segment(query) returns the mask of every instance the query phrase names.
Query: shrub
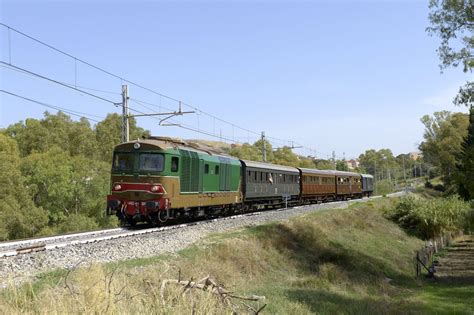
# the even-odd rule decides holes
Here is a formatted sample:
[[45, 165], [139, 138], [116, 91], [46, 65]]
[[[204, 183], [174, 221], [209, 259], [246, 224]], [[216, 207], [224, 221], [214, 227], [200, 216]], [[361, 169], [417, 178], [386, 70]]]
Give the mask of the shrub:
[[468, 215], [470, 207], [469, 204], [463, 201], [457, 196], [453, 196], [445, 198], [436, 198], [432, 199], [418, 198], [409, 196], [402, 199], [396, 207], [388, 211], [387, 217], [396, 222], [402, 227], [422, 238], [427, 239], [440, 235], [446, 232], [462, 230], [468, 220]]
[[92, 218], [79, 214], [71, 214], [64, 219], [58, 226], [57, 229], [59, 233], [75, 232], [93, 230], [99, 227], [96, 221]]

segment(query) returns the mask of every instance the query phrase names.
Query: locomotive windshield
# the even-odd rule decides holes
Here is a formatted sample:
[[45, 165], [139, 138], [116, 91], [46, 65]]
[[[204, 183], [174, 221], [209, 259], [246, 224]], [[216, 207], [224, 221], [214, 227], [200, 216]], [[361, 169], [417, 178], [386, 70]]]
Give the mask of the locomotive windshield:
[[133, 170], [134, 158], [133, 154], [131, 153], [115, 153], [113, 163], [113, 170], [116, 171], [129, 171]]
[[159, 172], [164, 170], [164, 157], [162, 154], [146, 153], [142, 153], [141, 155], [140, 153], [139, 164], [139, 169], [142, 171], [157, 171]]

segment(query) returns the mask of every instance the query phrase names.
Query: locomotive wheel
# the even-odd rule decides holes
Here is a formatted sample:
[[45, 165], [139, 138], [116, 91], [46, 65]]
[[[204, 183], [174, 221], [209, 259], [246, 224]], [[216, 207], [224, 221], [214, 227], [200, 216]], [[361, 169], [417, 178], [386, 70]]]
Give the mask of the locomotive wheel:
[[159, 222], [164, 223], [169, 219], [169, 212], [167, 211], [158, 211], [157, 217]]

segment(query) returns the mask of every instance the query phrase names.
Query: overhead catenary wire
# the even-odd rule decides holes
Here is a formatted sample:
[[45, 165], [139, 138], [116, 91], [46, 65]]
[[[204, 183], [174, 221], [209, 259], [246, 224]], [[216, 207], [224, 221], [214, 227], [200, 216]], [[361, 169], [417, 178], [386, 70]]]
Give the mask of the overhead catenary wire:
[[104, 118], [100, 116], [85, 113], [66, 108], [54, 105], [40, 101], [24, 96], [8, 91], [0, 89], [0, 92], [18, 98], [49, 108], [64, 112], [70, 115], [78, 117], [87, 119], [94, 122], [99, 123], [100, 121], [93, 118], [89, 118], [92, 117], [99, 118], [103, 120]]
[[32, 71], [10, 64], [7, 63], [3, 61], [0, 61], [0, 64], [2, 64], [15, 69], [21, 71], [30, 75], [35, 76], [42, 79], [68, 88], [76, 91], [90, 96], [103, 101], [106, 102], [110, 103], [118, 107], [121, 103], [122, 102], [117, 102], [113, 101], [92, 93], [83, 90], [75, 87], [72, 85], [53, 79]]
[[[0, 62], [0, 67], [26, 75], [36, 78], [42, 79], [37, 76], [33, 74], [31, 74], [22, 70], [18, 69], [20, 67], [14, 67], [14, 65], [8, 64], [3, 63], [5, 62]], [[100, 89], [88, 87], [81, 85], [74, 84], [74, 87], [77, 88], [98, 92], [106, 94], [117, 95], [121, 95], [121, 93]], [[72, 84], [67, 82], [56, 80], [58, 82], [65, 85], [73, 86]]]
[[[233, 130], [235, 128], [258, 136], [261, 133], [238, 125], [218, 117], [212, 114], [202, 110], [197, 107], [152, 89], [113, 73], [103, 68], [86, 61], [64, 51], [34, 37], [9, 26], [3, 23], [0, 23], [1, 26], [6, 28], [10, 37], [11, 30], [12, 31], [33, 41], [74, 60], [75, 66], [75, 84], [77, 84], [77, 62], [81, 63], [103, 73], [120, 80], [122, 84], [125, 82], [129, 84], [169, 100], [180, 103], [185, 106], [195, 110], [216, 120], [232, 126]], [[275, 141], [290, 147], [300, 146], [297, 142], [291, 141], [270, 136], [266, 136], [267, 139], [272, 139]], [[89, 93], [74, 86], [58, 81], [56, 83], [75, 89], [80, 92], [84, 93], [91, 96], [97, 97], [95, 94]], [[16, 67], [11, 62], [11, 41], [9, 38], [9, 63], [3, 62], [5, 64]], [[302, 145], [301, 147], [305, 149], [309, 149], [322, 155], [329, 155], [319, 151]], [[109, 100], [106, 100], [117, 106], [120, 104]], [[197, 132], [200, 130], [193, 128], [188, 129]], [[229, 138], [228, 141], [235, 142], [234, 139]], [[214, 133], [207, 135], [216, 136]]]

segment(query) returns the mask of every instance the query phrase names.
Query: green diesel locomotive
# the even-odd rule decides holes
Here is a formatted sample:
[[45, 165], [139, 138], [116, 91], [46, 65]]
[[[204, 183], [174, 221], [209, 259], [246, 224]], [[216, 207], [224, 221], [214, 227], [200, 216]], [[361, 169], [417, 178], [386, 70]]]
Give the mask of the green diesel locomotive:
[[147, 139], [124, 143], [117, 146], [114, 151], [113, 157], [111, 181], [111, 193], [107, 198], [107, 214], [116, 214], [122, 222], [132, 225], [136, 223], [145, 221], [154, 224], [164, 223], [169, 220], [186, 216], [195, 217], [234, 210], [241, 205], [242, 199], [240, 177], [241, 164], [238, 159], [228, 156], [221, 155], [195, 147], [185, 142], [174, 139], [162, 137], [151, 137]]

